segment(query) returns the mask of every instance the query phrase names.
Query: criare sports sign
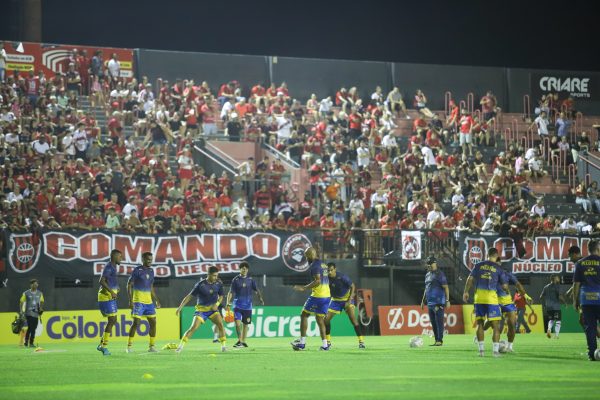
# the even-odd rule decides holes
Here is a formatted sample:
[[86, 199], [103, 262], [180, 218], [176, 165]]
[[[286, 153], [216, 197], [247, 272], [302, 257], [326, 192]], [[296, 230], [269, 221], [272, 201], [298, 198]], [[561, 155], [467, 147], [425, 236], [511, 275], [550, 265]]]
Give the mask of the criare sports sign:
[[240, 261], [252, 262], [255, 273], [279, 275], [305, 271], [308, 265], [302, 251], [311, 245], [311, 234], [290, 234], [283, 232], [246, 231], [242, 232], [210, 232], [181, 235], [154, 235], [143, 236], [101, 232], [79, 232], [49, 231], [37, 236], [27, 233], [7, 232], [8, 260], [12, 271], [21, 274], [33, 271], [38, 275], [41, 271], [35, 267], [43, 263], [45, 271], [60, 271], [60, 275], [79, 277], [88, 274], [100, 275], [112, 249], [119, 249], [123, 255], [123, 261], [118, 270], [119, 275], [129, 275], [132, 269], [141, 263], [141, 257], [144, 252], [152, 252], [154, 256], [154, 266], [156, 277], [183, 277], [205, 274], [210, 266], [217, 266], [222, 273], [232, 273], [238, 271]]

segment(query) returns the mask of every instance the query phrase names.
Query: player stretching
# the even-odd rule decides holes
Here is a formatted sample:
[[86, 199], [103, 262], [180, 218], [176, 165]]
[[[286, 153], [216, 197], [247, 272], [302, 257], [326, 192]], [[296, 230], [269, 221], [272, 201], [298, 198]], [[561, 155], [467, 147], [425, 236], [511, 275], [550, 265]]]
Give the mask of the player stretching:
[[176, 352], [180, 353], [185, 345], [192, 336], [195, 331], [208, 319], [217, 327], [220, 337], [221, 347], [222, 352], [227, 351], [226, 344], [226, 337], [221, 314], [217, 311], [223, 299], [223, 283], [218, 277], [218, 268], [214, 266], [209, 267], [207, 277], [197, 282], [190, 293], [184, 297], [176, 311], [176, 315], [179, 315], [183, 307], [196, 296], [196, 302], [194, 318], [190, 327], [185, 333], [182, 338]]
[[600, 320], [600, 243], [596, 240], [591, 240], [588, 244], [588, 252], [590, 255], [578, 261], [575, 266], [575, 270], [573, 279], [574, 283], [574, 297], [573, 304], [576, 309], [581, 308], [585, 325], [585, 331], [588, 348], [588, 356], [591, 361], [596, 361], [595, 354], [597, 347], [597, 341], [596, 336], [598, 324]]
[[317, 250], [310, 246], [305, 252], [305, 256], [310, 266], [310, 274], [313, 280], [305, 286], [295, 285], [293, 290], [303, 291], [311, 288], [311, 295], [305, 303], [301, 315], [301, 337], [292, 342], [292, 346], [294, 350], [305, 350], [306, 335], [308, 324], [308, 318], [311, 314], [315, 314], [316, 319], [319, 329], [322, 342], [321, 350], [329, 350], [329, 346], [327, 342], [326, 335], [325, 319], [330, 301], [330, 292], [327, 268], [317, 257]]
[[256, 292], [262, 305], [264, 305], [264, 301], [262, 295], [253, 278], [248, 277], [249, 265], [247, 262], [240, 263], [240, 274], [232, 279], [230, 290], [227, 296], [227, 311], [231, 309], [233, 299], [233, 308], [238, 342], [232, 347], [237, 348], [248, 347], [246, 341], [248, 329], [248, 325], [251, 324], [252, 310], [252, 300], [253, 292]]
[[556, 275], [551, 275], [551, 283], [544, 287], [540, 296], [540, 299], [544, 307], [545, 314], [548, 321], [546, 336], [551, 339], [551, 333], [553, 325], [554, 325], [555, 338], [558, 340], [561, 326], [561, 311], [560, 306], [561, 300], [565, 301], [560, 291], [560, 276]]
[[432, 346], [443, 346], [444, 322], [444, 317], [445, 307], [450, 307], [449, 294], [449, 290], [447, 280], [444, 273], [438, 269], [436, 257], [430, 255], [426, 262], [428, 271], [425, 278], [425, 288], [421, 304], [421, 309], [423, 309], [425, 301], [427, 302], [428, 311], [435, 338], [435, 342]]
[[156, 329], [156, 312], [155, 308], [160, 308], [160, 303], [153, 286], [154, 276], [154, 272], [151, 266], [153, 260], [153, 256], [151, 252], [146, 252], [142, 254], [142, 265], [135, 268], [132, 273], [127, 283], [127, 287], [129, 298], [129, 305], [132, 310], [133, 323], [130, 329], [128, 343], [126, 353], [133, 353], [132, 346], [134, 337], [142, 316], [147, 318], [149, 325], [149, 347], [148, 352], [159, 352], [155, 347]]
[[111, 251], [110, 260], [105, 266], [99, 281], [100, 285], [98, 296], [98, 303], [100, 311], [104, 317], [107, 317], [107, 322], [100, 343], [96, 349], [104, 354], [102, 355], [111, 355], [110, 351], [107, 349], [108, 339], [111, 334], [112, 329], [117, 320], [117, 298], [119, 290], [116, 267], [119, 265], [122, 259], [122, 254], [119, 250], [115, 249]]
[[359, 342], [359, 349], [365, 349], [364, 338], [355, 315], [355, 303], [354, 298], [355, 290], [355, 286], [347, 275], [337, 272], [335, 263], [327, 263], [328, 270], [329, 284], [331, 299], [325, 320], [327, 345], [331, 345], [330, 337], [331, 327], [331, 319], [344, 309], [353, 326]]
[[498, 251], [494, 248], [488, 249], [488, 259], [476, 264], [472, 270], [466, 282], [463, 295], [463, 300], [465, 303], [469, 301], [469, 293], [472, 286], [475, 286], [474, 305], [474, 309], [477, 322], [477, 337], [480, 357], [484, 357], [484, 321], [486, 318], [491, 322], [493, 330], [493, 357], [499, 357], [499, 322], [501, 315], [496, 288], [500, 274], [500, 269]]

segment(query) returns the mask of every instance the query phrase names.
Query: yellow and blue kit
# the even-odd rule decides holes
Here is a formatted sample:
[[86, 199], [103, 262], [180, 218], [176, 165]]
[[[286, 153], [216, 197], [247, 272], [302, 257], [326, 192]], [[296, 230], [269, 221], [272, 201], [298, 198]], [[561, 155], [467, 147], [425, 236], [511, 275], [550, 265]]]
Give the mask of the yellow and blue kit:
[[133, 293], [132, 303], [133, 301], [132, 318], [141, 318], [142, 316], [153, 317], [156, 315], [155, 307], [152, 298], [152, 287], [154, 279], [154, 272], [151, 267], [145, 268], [142, 266], [138, 266], [133, 271], [128, 281], [128, 286], [131, 281]]
[[[100, 286], [98, 293], [98, 301], [99, 309], [104, 316], [112, 316], [116, 315], [118, 311], [116, 299], [113, 299], [109, 291], [102, 286]], [[107, 286], [115, 293], [119, 293], [119, 288], [117, 278], [117, 271], [114, 265], [109, 261], [104, 268], [101, 276], [106, 279]]]
[[501, 311], [498, 302], [497, 287], [500, 276], [501, 267], [497, 263], [487, 260], [477, 263], [470, 274], [474, 281], [475, 290], [474, 303], [475, 315], [477, 320], [482, 320], [486, 318], [491, 321], [501, 319]]
[[312, 289], [311, 295], [304, 304], [303, 310], [311, 314], [314, 314], [318, 316], [323, 316], [327, 314], [330, 300], [330, 292], [328, 272], [327, 266], [317, 259], [311, 263], [310, 270], [311, 279], [318, 275], [319, 279], [319, 284]]
[[347, 275], [336, 272], [335, 278], [329, 277], [329, 284], [331, 299], [328, 311], [338, 314], [345, 309], [347, 302], [354, 305], [354, 299], [350, 299], [350, 295], [352, 282]]
[[196, 283], [189, 295], [196, 297], [195, 316], [202, 319], [203, 322], [210, 318], [214, 313], [219, 312], [212, 309], [217, 302], [219, 297], [223, 295], [223, 283], [219, 280], [213, 283], [211, 283], [205, 278]]
[[503, 287], [504, 284], [512, 285], [516, 285], [518, 283], [518, 279], [510, 272], [500, 269], [500, 274], [499, 281], [497, 287], [498, 302], [500, 306], [502, 313], [512, 312], [516, 312], [517, 310], [512, 298], [510, 291], [505, 291]]

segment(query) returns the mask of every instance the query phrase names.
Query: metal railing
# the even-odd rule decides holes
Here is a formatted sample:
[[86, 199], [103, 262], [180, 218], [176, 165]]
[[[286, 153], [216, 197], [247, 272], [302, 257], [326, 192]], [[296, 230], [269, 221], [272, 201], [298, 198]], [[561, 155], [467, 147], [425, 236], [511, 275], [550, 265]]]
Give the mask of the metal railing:
[[444, 107], [445, 115], [447, 118], [450, 114], [450, 103], [452, 100], [452, 95], [450, 91], [446, 91], [444, 94]]
[[262, 142], [262, 146], [271, 153], [275, 156], [287, 166], [291, 168], [300, 168], [301, 166], [300, 164], [290, 158], [285, 154], [278, 150], [272, 146], [264, 142]]
[[[362, 260], [363, 265], [367, 266], [371, 265], [384, 266], [401, 265], [407, 261], [402, 258], [403, 247], [401, 231], [396, 229], [362, 229], [355, 232], [359, 251], [359, 255]], [[421, 237], [421, 251], [422, 259], [424, 259], [429, 255], [435, 255], [439, 258], [445, 257], [454, 262], [458, 260], [458, 242], [455, 236], [455, 230], [434, 229], [420, 231]]]
[[194, 146], [194, 149], [204, 156], [208, 158], [212, 161], [219, 165], [222, 168], [233, 175], [233, 176], [238, 175], [238, 171], [234, 170], [230, 166], [226, 165], [209, 154], [209, 153], [198, 146]]
[[523, 97], [523, 119], [528, 122], [531, 118], [531, 113], [530, 96], [526, 93]]
[[469, 113], [473, 113], [474, 109], [474, 93], [470, 92], [467, 95], [467, 108], [469, 112]]

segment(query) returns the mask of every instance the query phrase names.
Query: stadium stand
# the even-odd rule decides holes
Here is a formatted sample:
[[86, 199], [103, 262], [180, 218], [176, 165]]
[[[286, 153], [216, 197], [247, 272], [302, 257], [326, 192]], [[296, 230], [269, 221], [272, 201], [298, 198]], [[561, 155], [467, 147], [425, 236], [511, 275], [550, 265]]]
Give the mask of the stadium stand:
[[[364, 229], [431, 229], [446, 237], [457, 231], [502, 232], [515, 237], [531, 237], [542, 232], [599, 232], [595, 217], [600, 211], [596, 181], [577, 179], [577, 159], [584, 157], [594, 160], [598, 142], [593, 126], [599, 119], [577, 112], [572, 98], [560, 102], [552, 95], [542, 98], [531, 114], [528, 95], [523, 114], [508, 114], [498, 108], [494, 93], [469, 94], [466, 100], [453, 99], [451, 92], [429, 96], [444, 96], [445, 110], [429, 110], [426, 95], [419, 90], [411, 95], [396, 88], [386, 94], [379, 88], [343, 88], [320, 100], [315, 94], [302, 104], [283, 82], [265, 87], [258, 83], [244, 82], [251, 90], [245, 94], [239, 81], [224, 82], [217, 89], [206, 82], [178, 78], [175, 83], [160, 79], [153, 84], [145, 77], [109, 81], [86, 71], [91, 60], [84, 52], [72, 55], [68, 72], [47, 80], [42, 73], [9, 74], [0, 87], [2, 180], [0, 224], [15, 231], [46, 229], [110, 230], [143, 233], [174, 233], [214, 229], [320, 229], [339, 238], [338, 256], [351, 256], [354, 231]], [[387, 240], [380, 230], [376, 240]]]

